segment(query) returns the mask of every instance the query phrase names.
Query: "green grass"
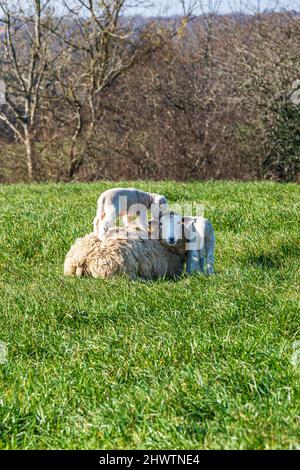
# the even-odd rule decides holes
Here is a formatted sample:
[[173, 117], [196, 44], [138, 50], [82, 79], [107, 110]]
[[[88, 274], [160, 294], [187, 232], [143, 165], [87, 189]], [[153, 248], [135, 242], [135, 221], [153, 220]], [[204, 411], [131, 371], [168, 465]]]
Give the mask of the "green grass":
[[7, 344], [8, 362], [0, 366], [0, 448], [54, 448], [237, 449], [300, 448], [299, 365], [291, 360], [294, 342], [300, 339], [299, 304], [299, 186], [268, 183], [197, 183], [183, 184], [169, 183], [134, 183], [141, 188], [166, 194], [171, 202], [197, 201], [205, 204], [207, 217], [213, 222], [217, 238], [216, 259], [217, 276], [196, 275], [182, 278], [176, 282], [162, 281], [153, 283], [131, 282], [125, 279], [99, 280], [65, 278], [62, 273], [64, 257], [74, 239], [90, 231], [98, 195], [111, 184], [37, 185], [0, 186], [0, 340]]

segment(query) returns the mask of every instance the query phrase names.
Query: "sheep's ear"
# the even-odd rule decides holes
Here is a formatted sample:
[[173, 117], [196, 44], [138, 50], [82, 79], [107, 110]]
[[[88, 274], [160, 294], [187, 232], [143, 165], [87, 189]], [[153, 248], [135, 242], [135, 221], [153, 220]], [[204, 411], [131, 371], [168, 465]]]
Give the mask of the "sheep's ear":
[[151, 231], [158, 225], [158, 221], [156, 219], [152, 219], [148, 221], [148, 230]]

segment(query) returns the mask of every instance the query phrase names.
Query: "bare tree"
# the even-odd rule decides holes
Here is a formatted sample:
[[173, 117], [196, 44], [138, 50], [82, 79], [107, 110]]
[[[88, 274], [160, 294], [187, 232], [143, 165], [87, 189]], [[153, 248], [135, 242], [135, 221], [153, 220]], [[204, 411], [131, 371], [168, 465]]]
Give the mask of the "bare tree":
[[50, 68], [52, 59], [50, 51], [50, 35], [44, 26], [52, 24], [51, 28], [53, 29], [53, 19], [49, 7], [50, 0], [32, 0], [26, 10], [17, 2], [6, 0], [0, 0], [0, 21], [4, 26], [4, 30], [0, 45], [0, 78], [4, 92], [4, 98], [5, 104], [0, 107], [0, 119], [13, 131], [15, 138], [25, 146], [27, 162], [28, 177], [31, 181], [37, 178], [38, 168], [38, 162], [34, 144], [36, 133], [38, 111], [44, 88], [49, 79], [48, 72]]
[[208, 63], [211, 61], [213, 54], [214, 30], [214, 23], [217, 16], [218, 18], [219, 11], [222, 5], [222, 0], [209, 0], [205, 1], [201, 0], [198, 0], [200, 10], [203, 20], [204, 18], [204, 22], [205, 52], [204, 50], [206, 62]]
[[28, 176], [31, 181], [38, 178], [39, 165], [42, 155], [37, 144], [38, 139], [43, 139], [43, 151], [48, 147], [47, 136], [43, 136], [40, 128], [47, 120], [49, 110], [54, 118], [49, 125], [53, 131], [53, 137], [61, 133], [66, 138], [57, 140], [56, 145], [61, 147], [62, 161], [67, 156], [69, 163], [67, 178], [71, 179], [79, 172], [88, 154], [91, 138], [95, 130], [95, 123], [102, 119], [98, 112], [104, 95], [122, 75], [138, 63], [142, 64], [166, 43], [165, 39], [181, 33], [192, 16], [196, 1], [181, 1], [184, 8], [183, 20], [167, 31], [157, 23], [144, 20], [141, 25], [132, 17], [124, 15], [126, 6], [139, 6], [147, 7], [148, 2], [144, 0], [61, 0], [61, 5], [55, 17], [54, 8], [58, 3], [53, 0], [32, 0], [24, 4], [26, 8], [13, 0], [0, 0], [1, 21], [4, 26], [4, 33], [0, 46], [0, 80], [4, 89], [5, 106], [0, 104], [0, 119], [13, 133], [16, 139], [24, 145], [26, 150]]
[[252, 126], [256, 135], [260, 135], [259, 177], [264, 178], [285, 181], [295, 181], [299, 166], [299, 106], [294, 104], [291, 98], [294, 92], [293, 84], [299, 73], [299, 41], [300, 37], [299, 16], [291, 12], [276, 12], [277, 5], [274, 1], [274, 10], [264, 14], [258, 9], [256, 13], [242, 28], [243, 34], [236, 34], [232, 49], [235, 53], [235, 62], [232, 76], [242, 93], [240, 99], [243, 106], [251, 114], [248, 125], [248, 129]]
[[[54, 106], [54, 116], [66, 121], [66, 125], [71, 124], [71, 142], [67, 147], [69, 162], [68, 178], [72, 179], [78, 172], [84, 163], [95, 128], [96, 121], [99, 117], [96, 112], [100, 108], [101, 98], [106, 91], [113, 86], [117, 79], [138, 63], [140, 63], [164, 45], [164, 36], [157, 25], [147, 23], [137, 26], [133, 18], [123, 15], [128, 4], [133, 4], [125, 0], [81, 0], [72, 2], [63, 1], [72, 30], [66, 28], [63, 35], [61, 31], [55, 34], [61, 42], [62, 53], [60, 61], [56, 69], [56, 101], [64, 101], [67, 113], [62, 116]], [[187, 9], [184, 21], [175, 31], [169, 33], [175, 35], [192, 16], [191, 4]], [[143, 0], [137, 1], [134, 6], [145, 4]]]
[[56, 71], [57, 89], [57, 99], [63, 99], [68, 110], [67, 119], [71, 118], [73, 125], [71, 141], [69, 148], [69, 179], [73, 178], [83, 164], [88, 144], [95, 128], [96, 110], [96, 103], [104, 89], [112, 85], [115, 80], [132, 65], [135, 57], [135, 46], [133, 38], [133, 33], [126, 24], [122, 23], [121, 16], [126, 0], [103, 0], [99, 1], [89, 0], [88, 1], [68, 2], [64, 1], [64, 5], [68, 13], [67, 17], [72, 29], [66, 29], [64, 35], [60, 34], [63, 52]]

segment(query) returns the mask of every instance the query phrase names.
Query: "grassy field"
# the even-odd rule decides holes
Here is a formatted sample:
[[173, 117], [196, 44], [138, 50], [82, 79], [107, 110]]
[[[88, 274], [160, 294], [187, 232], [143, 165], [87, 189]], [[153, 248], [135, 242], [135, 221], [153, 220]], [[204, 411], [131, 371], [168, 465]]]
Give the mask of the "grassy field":
[[197, 183], [183, 184], [169, 183], [134, 183], [137, 187], [166, 194], [171, 202], [197, 201], [205, 204], [206, 214], [214, 224], [217, 240], [215, 277], [196, 275], [182, 278], [176, 282], [162, 281], [153, 283], [130, 282], [125, 279], [97, 280], [65, 278], [62, 273], [64, 257], [74, 239], [90, 231], [98, 195], [110, 184], [38, 185], [0, 186], [0, 340], [7, 345], [7, 363], [0, 365], [0, 448], [97, 448], [260, 449], [300, 447], [299, 366], [293, 344], [300, 339], [299, 304], [299, 236], [300, 186], [268, 183]]

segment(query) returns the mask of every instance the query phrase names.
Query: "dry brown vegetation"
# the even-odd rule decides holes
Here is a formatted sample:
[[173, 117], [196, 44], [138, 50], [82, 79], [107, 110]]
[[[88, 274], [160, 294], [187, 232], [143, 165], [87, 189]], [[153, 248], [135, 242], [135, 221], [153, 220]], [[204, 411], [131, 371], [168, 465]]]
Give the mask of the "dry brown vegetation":
[[[300, 106], [297, 97], [300, 51], [300, 15], [293, 12], [219, 15], [217, 11], [195, 17], [190, 10], [183, 17], [165, 20], [144, 21], [139, 28], [134, 27], [136, 19], [122, 16], [125, 1], [86, 2], [84, 21], [80, 13], [68, 10], [67, 20], [55, 17], [47, 1], [39, 16], [27, 17], [27, 34], [12, 21], [12, 42], [16, 48], [31, 38], [25, 53], [14, 58], [8, 36], [4, 36], [0, 50], [3, 64], [0, 79], [6, 81], [10, 103], [0, 109], [0, 182], [39, 180], [69, 181], [73, 180], [126, 179], [267, 179], [295, 181], [299, 172], [300, 140]], [[35, 1], [35, 6], [44, 3]]]

